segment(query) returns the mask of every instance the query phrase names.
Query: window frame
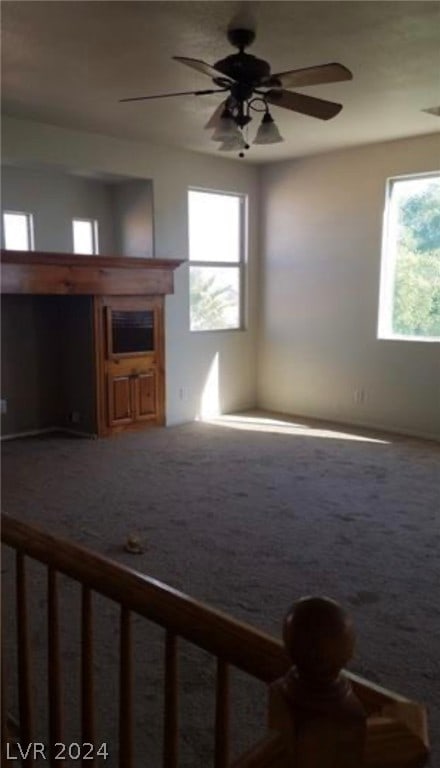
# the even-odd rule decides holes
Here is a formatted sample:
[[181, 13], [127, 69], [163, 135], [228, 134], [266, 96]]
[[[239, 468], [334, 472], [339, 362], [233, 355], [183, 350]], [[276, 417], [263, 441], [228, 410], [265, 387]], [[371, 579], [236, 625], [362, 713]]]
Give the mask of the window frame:
[[13, 215], [24, 216], [26, 220], [26, 225], [28, 241], [29, 245], [28, 249], [24, 249], [28, 252], [35, 251], [34, 219], [33, 213], [23, 211], [6, 209], [2, 211], [2, 221], [3, 225], [2, 238], [3, 243], [2, 244], [5, 250], [15, 251], [13, 250], [23, 251], [23, 249], [8, 248], [6, 244], [6, 234], [5, 215]]
[[393, 224], [392, 219], [393, 208], [392, 203], [393, 188], [396, 183], [408, 180], [415, 181], [419, 179], [440, 178], [440, 170], [386, 177], [385, 198], [383, 217], [380, 268], [380, 283], [378, 309], [377, 338], [380, 341], [396, 341], [430, 343], [440, 343], [440, 336], [425, 336], [394, 333], [392, 323], [394, 304], [395, 270], [396, 258], [396, 240], [392, 245], [393, 253], [390, 253], [390, 237]]
[[[192, 186], [187, 189], [187, 209], [188, 243], [189, 287], [189, 332], [194, 333], [212, 333], [241, 332], [246, 330], [247, 308], [246, 302], [247, 290], [248, 233], [248, 194], [240, 192]], [[238, 198], [239, 202], [239, 256], [238, 261], [191, 260], [190, 255], [189, 214], [189, 196], [191, 192], [196, 192]], [[192, 267], [228, 268], [238, 270], [238, 300], [239, 304], [238, 311], [238, 322], [237, 326], [225, 328], [201, 329], [191, 328], [191, 298], [190, 287], [191, 283], [190, 276]]]
[[[82, 256], [95, 256], [99, 255], [99, 224], [98, 219], [93, 218], [77, 217], [73, 217], [72, 220], [72, 251], [75, 255]], [[75, 222], [86, 222], [92, 225], [92, 240], [93, 250], [92, 254], [88, 254], [80, 253], [75, 251], [75, 247], [74, 226]]]

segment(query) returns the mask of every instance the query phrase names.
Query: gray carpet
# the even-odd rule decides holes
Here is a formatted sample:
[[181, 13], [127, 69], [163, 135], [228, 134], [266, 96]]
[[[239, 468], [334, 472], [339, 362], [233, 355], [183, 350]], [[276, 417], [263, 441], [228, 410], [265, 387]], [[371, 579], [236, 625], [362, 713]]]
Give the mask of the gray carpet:
[[[433, 748], [432, 766], [440, 766], [440, 713], [439, 696], [440, 601], [439, 524], [440, 450], [434, 443], [380, 434], [323, 432], [309, 422], [309, 428], [273, 424], [270, 431], [259, 432], [259, 424], [242, 419], [222, 424], [199, 423], [96, 441], [56, 435], [3, 443], [3, 509], [13, 515], [75, 540], [168, 583], [207, 603], [278, 636], [284, 611], [294, 599], [306, 594], [328, 594], [350, 609], [358, 630], [358, 648], [351, 669], [389, 688], [428, 704]], [[136, 620], [137, 766], [153, 768], [160, 765], [162, 645], [162, 631], [140, 620]], [[212, 764], [213, 696], [205, 689], [212, 684], [214, 669], [211, 659], [182, 643], [182, 767], [205, 768]], [[115, 727], [117, 615], [111, 603], [100, 599], [97, 614], [97, 673], [99, 681], [100, 738], [110, 743], [111, 759], [106, 765], [115, 765]], [[238, 673], [234, 679], [234, 753], [246, 748], [259, 734], [264, 718], [264, 688]], [[78, 694], [77, 627], [78, 589], [73, 583], [63, 585], [65, 686], [68, 701]], [[33, 647], [39, 664], [34, 688], [40, 703], [44, 698], [45, 661], [42, 655], [45, 622], [42, 569], [36, 565], [32, 574], [34, 594]], [[144, 555], [125, 554], [121, 545], [132, 531], [144, 540]], [[7, 614], [13, 565], [7, 552], [3, 564]], [[77, 717], [68, 703], [68, 735], [78, 741]], [[43, 703], [39, 704], [39, 728], [44, 731]], [[9, 646], [13, 655], [13, 630], [9, 625]], [[12, 689], [14, 676], [12, 660], [8, 674]]]

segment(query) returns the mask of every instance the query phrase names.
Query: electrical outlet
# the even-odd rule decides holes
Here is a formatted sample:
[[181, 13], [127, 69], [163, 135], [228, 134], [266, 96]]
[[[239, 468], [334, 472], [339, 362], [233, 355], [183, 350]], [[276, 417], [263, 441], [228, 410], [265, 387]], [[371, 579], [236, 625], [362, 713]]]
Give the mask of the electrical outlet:
[[185, 392], [183, 387], [180, 387], [179, 390], [179, 398], [180, 400], [184, 400]]
[[7, 400], [5, 399], [1, 399], [0, 402], [0, 412], [2, 415], [7, 413]]
[[75, 424], [79, 423], [80, 419], [80, 413], [76, 411], [72, 411], [69, 415], [69, 419], [70, 423]]
[[355, 389], [353, 398], [355, 403], [359, 405], [364, 403], [365, 401], [365, 389], [362, 387], [358, 387], [360, 388]]

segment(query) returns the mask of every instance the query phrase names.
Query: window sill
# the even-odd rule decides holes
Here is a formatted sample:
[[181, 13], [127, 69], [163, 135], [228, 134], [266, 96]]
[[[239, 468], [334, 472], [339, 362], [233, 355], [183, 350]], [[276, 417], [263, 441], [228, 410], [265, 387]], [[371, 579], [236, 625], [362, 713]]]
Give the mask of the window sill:
[[189, 329], [190, 333], [199, 334], [203, 334], [212, 333], [216, 334], [221, 333], [231, 333], [244, 332], [249, 329], [242, 327], [238, 327], [236, 328], [230, 328], [208, 329]]
[[392, 334], [389, 335], [382, 335], [377, 337], [377, 341], [397, 341], [412, 342], [435, 343], [440, 343], [440, 337], [433, 337], [415, 336]]

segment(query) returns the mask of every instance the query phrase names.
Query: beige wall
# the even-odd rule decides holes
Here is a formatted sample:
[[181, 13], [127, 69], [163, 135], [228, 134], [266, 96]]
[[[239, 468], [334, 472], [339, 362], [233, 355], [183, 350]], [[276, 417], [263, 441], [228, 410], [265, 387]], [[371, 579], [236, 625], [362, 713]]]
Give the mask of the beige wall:
[[154, 227], [153, 214], [153, 186], [150, 180], [136, 180], [110, 185], [115, 239], [115, 246], [114, 253], [128, 257], [152, 258], [154, 254], [154, 240], [153, 231]]
[[115, 253], [114, 213], [113, 215], [111, 192], [113, 187], [100, 180], [69, 175], [65, 173], [50, 169], [13, 167], [2, 164], [1, 177], [1, 210], [23, 211], [33, 214], [34, 237], [36, 250], [73, 253], [73, 241], [72, 218], [92, 218], [98, 220], [99, 242], [100, 253]]
[[[261, 316], [259, 348], [259, 405], [278, 411], [377, 426], [399, 431], [440, 437], [440, 351], [438, 343], [377, 340], [377, 327], [382, 224], [386, 177], [435, 170], [440, 166], [440, 137], [431, 136], [372, 145], [266, 166], [260, 173], [262, 222]], [[355, 390], [365, 391], [364, 403], [355, 403]]]
[[228, 411], [256, 405], [256, 338], [258, 257], [257, 246], [258, 201], [257, 196], [257, 169], [238, 162], [170, 148], [120, 140], [105, 136], [74, 131], [35, 122], [4, 117], [2, 125], [3, 162], [11, 165], [47, 167], [60, 170], [78, 169], [82, 172], [114, 175], [152, 180], [154, 189], [155, 256], [188, 259], [187, 204], [187, 189], [192, 186], [248, 194], [250, 215], [249, 226], [248, 313], [247, 330], [206, 333], [189, 333], [188, 266], [181, 266], [176, 274], [176, 293], [166, 299], [167, 419], [170, 424], [191, 420], [199, 414], [205, 384], [210, 372], [215, 372], [215, 360], [218, 364], [219, 401], [222, 409]]
[[[193, 334], [188, 331], [188, 268], [182, 265], [176, 273], [176, 294], [166, 300], [167, 417], [169, 423], [191, 420], [200, 413], [203, 391], [210, 372], [217, 378], [220, 409], [230, 411], [257, 404], [280, 411], [381, 427], [430, 436], [440, 435], [440, 359], [438, 343], [379, 341], [376, 336], [379, 287], [381, 236], [386, 177], [431, 170], [439, 166], [440, 148], [437, 135], [372, 145], [257, 168], [234, 161], [69, 130], [5, 117], [3, 124], [3, 156], [5, 162], [151, 179], [154, 186], [155, 230], [155, 256], [187, 258], [187, 188], [193, 186], [248, 194], [250, 214], [248, 312], [247, 331]], [[262, 272], [258, 290], [258, 248], [260, 247]], [[355, 390], [365, 392], [364, 402], [355, 402]], [[257, 347], [259, 361], [257, 386]]]

